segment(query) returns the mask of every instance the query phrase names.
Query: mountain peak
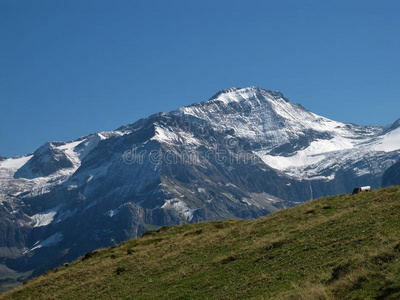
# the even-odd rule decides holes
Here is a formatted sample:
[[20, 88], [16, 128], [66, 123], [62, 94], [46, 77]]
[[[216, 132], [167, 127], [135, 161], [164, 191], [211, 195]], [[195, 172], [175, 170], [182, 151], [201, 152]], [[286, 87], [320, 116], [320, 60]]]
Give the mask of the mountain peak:
[[60, 169], [71, 168], [74, 166], [72, 162], [69, 158], [64, 152], [59, 149], [55, 147], [54, 143], [47, 142], [38, 149], [33, 153], [33, 155], [26, 164], [17, 171], [14, 176], [16, 178], [25, 178], [30, 179], [50, 175], [60, 170]]
[[396, 128], [400, 127], [400, 118], [396, 120], [392, 125], [392, 127]]
[[384, 129], [383, 134], [385, 134], [394, 130], [395, 130], [400, 127], [400, 118], [395, 121], [395, 122], [390, 125], [386, 126], [385, 131]]
[[46, 142], [34, 152], [34, 155], [40, 155], [46, 152], [51, 151], [55, 148], [54, 147], [52, 143], [48, 141]]
[[254, 97], [268, 99], [272, 100], [281, 99], [286, 100], [284, 101], [289, 102], [289, 100], [283, 96], [282, 92], [269, 90], [254, 86], [250, 86], [243, 88], [237, 87], [233, 87], [225, 89], [219, 91], [213, 96], [208, 100], [219, 100], [225, 103], [233, 102], [237, 102], [244, 99], [249, 99]]

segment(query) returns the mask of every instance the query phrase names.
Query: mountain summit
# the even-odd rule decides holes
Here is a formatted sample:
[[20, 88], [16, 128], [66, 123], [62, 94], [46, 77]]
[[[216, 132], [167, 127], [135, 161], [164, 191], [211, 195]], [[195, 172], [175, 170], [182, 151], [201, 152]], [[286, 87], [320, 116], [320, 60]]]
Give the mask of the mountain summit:
[[2, 268], [7, 271], [2, 278], [10, 278], [10, 274], [38, 274], [49, 268], [74, 259], [91, 250], [112, 245], [143, 234], [147, 229], [159, 226], [237, 218], [255, 218], [314, 198], [350, 192], [354, 186], [369, 185], [374, 188], [380, 186], [383, 172], [400, 158], [400, 127], [361, 126], [334, 121], [315, 114], [299, 105], [288, 101], [281, 93], [255, 87], [223, 89], [206, 101], [183, 107], [168, 113], [159, 113], [109, 132], [102, 132], [79, 138], [75, 141], [47, 143], [30, 155], [0, 160], [0, 240]]

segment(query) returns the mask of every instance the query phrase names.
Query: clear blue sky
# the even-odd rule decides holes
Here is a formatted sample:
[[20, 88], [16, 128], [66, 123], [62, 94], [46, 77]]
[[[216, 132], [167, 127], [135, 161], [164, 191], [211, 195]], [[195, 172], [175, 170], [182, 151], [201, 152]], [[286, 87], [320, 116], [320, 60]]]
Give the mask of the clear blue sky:
[[369, 0], [351, 1], [294, 0], [260, 1], [165, 1], [117, 1], [1, 0], [0, 5], [0, 155], [11, 156], [32, 152], [46, 141], [69, 140], [94, 132], [113, 129], [159, 111], [166, 111], [207, 99], [220, 89], [235, 86], [243, 87], [253, 85], [283, 92], [291, 101], [300, 103], [314, 112], [336, 120], [364, 124], [388, 124], [400, 118], [400, 1]]

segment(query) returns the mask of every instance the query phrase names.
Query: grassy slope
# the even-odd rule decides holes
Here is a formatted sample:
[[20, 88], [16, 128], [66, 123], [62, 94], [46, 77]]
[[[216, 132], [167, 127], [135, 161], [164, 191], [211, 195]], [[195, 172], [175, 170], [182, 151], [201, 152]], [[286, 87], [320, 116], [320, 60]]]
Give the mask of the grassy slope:
[[345, 195], [315, 200], [289, 210], [281, 211], [264, 218], [248, 221], [234, 220], [164, 228], [150, 232], [141, 238], [129, 241], [115, 247], [98, 251], [90, 258], [78, 261], [51, 271], [4, 295], [4, 299], [125, 299], [246, 299], [250, 298], [269, 299], [400, 299], [400, 187], [393, 187], [353, 196]]

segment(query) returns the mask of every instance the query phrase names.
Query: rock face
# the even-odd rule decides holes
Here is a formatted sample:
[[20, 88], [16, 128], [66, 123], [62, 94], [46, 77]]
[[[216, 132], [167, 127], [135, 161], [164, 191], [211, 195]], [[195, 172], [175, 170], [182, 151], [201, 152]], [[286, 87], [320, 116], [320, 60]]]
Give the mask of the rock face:
[[399, 161], [393, 165], [383, 174], [382, 181], [382, 186], [385, 187], [396, 185], [400, 185], [400, 161]]
[[31, 155], [0, 160], [0, 263], [19, 272], [34, 270], [35, 275], [46, 269], [66, 262], [96, 248], [109, 246], [140, 235], [151, 227], [232, 218], [255, 218], [318, 197], [351, 192], [354, 186], [366, 185], [380, 187], [383, 172], [400, 157], [400, 128], [395, 123], [389, 127], [363, 126], [338, 122], [316, 115], [299, 105], [289, 102], [282, 94], [255, 87], [224, 89], [207, 101], [180, 108], [169, 113], [159, 113], [113, 131], [94, 134], [69, 142], [48, 142]]

